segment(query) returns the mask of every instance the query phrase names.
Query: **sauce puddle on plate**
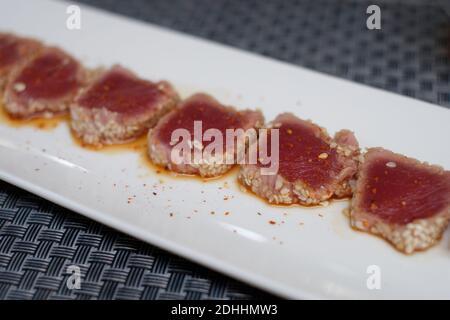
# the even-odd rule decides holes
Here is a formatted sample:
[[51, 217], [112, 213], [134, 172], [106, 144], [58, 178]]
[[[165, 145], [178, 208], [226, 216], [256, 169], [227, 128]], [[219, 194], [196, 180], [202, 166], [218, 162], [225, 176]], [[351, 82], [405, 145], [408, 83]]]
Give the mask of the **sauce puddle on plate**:
[[2, 105], [0, 105], [0, 123], [4, 123], [10, 127], [19, 128], [26, 127], [30, 127], [35, 128], [41, 130], [47, 130], [49, 131], [54, 129], [62, 123], [67, 123], [68, 125], [69, 119], [69, 114], [63, 114], [59, 115], [49, 118], [40, 118], [22, 119], [13, 117], [7, 113]]
[[185, 179], [197, 180], [203, 183], [227, 178], [237, 172], [238, 168], [237, 165], [221, 176], [206, 178], [191, 174], [185, 174], [173, 172], [161, 166], [154, 164], [149, 157], [147, 150], [147, 134], [142, 135], [133, 141], [121, 144], [103, 146], [99, 147], [83, 143], [72, 131], [71, 135], [75, 144], [82, 148], [95, 152], [99, 152], [109, 154], [114, 154], [126, 152], [133, 152], [139, 155], [140, 163], [143, 167], [149, 168], [151, 172], [170, 178]]

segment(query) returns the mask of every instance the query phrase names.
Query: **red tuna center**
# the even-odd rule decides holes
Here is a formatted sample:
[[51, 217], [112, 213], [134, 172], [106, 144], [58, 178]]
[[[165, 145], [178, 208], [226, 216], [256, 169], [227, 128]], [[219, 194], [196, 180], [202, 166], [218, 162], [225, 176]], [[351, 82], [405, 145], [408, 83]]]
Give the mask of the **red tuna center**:
[[15, 85], [24, 84], [24, 90], [15, 92], [20, 98], [31, 99], [53, 99], [63, 97], [74, 92], [79, 86], [78, 76], [79, 66], [77, 62], [70, 58], [56, 53], [49, 53], [39, 57], [33, 61], [26, 67], [22, 71], [15, 81]]
[[[335, 149], [330, 148], [329, 144], [320, 137], [318, 132], [310, 127], [299, 123], [291, 122], [289, 123], [285, 122], [279, 128], [279, 169], [278, 174], [290, 182], [294, 182], [300, 180], [305, 183], [311, 188], [316, 189], [326, 185], [339, 173], [342, 168], [338, 161]], [[268, 148], [270, 151], [270, 139], [268, 139]]]
[[[223, 134], [224, 139], [223, 141], [225, 147], [226, 143], [225, 138], [226, 129], [233, 129], [242, 128], [242, 123], [241, 118], [237, 112], [225, 110], [214, 102], [210, 101], [197, 100], [195, 101], [190, 101], [175, 112], [168, 122], [161, 129], [159, 133], [159, 138], [166, 144], [170, 143], [172, 132], [176, 129], [185, 129], [189, 131], [192, 137], [194, 136], [194, 121], [202, 121], [202, 134], [207, 130], [212, 128], [220, 130]], [[210, 143], [204, 143], [205, 146]]]
[[92, 86], [87, 93], [82, 96], [78, 102], [81, 106], [89, 108], [104, 108], [110, 111], [130, 115], [139, 114], [146, 111], [155, 106], [158, 100], [163, 93], [158, 89], [157, 85], [151, 82], [139, 79], [131, 75], [118, 71], [111, 71]]
[[2, 68], [13, 64], [17, 61], [19, 57], [18, 50], [18, 43], [9, 37], [5, 36], [0, 38], [0, 68]]
[[366, 182], [361, 204], [363, 211], [370, 212], [378, 216], [389, 223], [406, 224], [416, 219], [431, 217], [435, 214], [443, 210], [450, 205], [450, 183], [448, 174], [432, 172], [429, 168], [420, 168], [413, 164], [409, 164], [385, 158], [374, 160], [369, 166], [366, 173]]

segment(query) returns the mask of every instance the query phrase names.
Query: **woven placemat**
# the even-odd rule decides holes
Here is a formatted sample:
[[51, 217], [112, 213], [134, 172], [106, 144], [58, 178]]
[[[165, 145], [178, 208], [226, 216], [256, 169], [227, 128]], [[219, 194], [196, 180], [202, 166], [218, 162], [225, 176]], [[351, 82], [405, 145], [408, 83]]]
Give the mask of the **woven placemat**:
[[[449, 107], [450, 103], [450, 56], [448, 52], [449, 20], [439, 1], [377, 1], [382, 11], [382, 30], [368, 31], [365, 25], [365, 12], [369, 2], [364, 1], [304, 0], [267, 1], [203, 0], [139, 0], [123, 1], [101, 0], [83, 0], [82, 2], [139, 19], [293, 63], [348, 79]], [[250, 299], [271, 297], [264, 293], [117, 232], [8, 184], [0, 181], [0, 299]], [[72, 265], [79, 266], [82, 276], [81, 289], [69, 289], [67, 283]]]
[[[0, 299], [186, 299], [243, 299], [269, 297], [264, 294], [206, 269], [115, 231], [6, 183], [0, 182]], [[82, 275], [80, 289], [69, 289], [67, 282], [72, 275], [71, 266], [78, 266]]]

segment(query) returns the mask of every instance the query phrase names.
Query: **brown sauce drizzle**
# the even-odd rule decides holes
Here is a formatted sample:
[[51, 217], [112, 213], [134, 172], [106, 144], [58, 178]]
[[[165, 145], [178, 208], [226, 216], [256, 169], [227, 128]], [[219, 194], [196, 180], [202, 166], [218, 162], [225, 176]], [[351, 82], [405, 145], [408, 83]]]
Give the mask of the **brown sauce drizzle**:
[[147, 151], [147, 135], [144, 134], [132, 141], [121, 144], [98, 146], [90, 145], [85, 143], [75, 135], [73, 131], [71, 131], [72, 140], [80, 147], [95, 152], [99, 152], [111, 154], [126, 152], [133, 152], [139, 155], [140, 162], [144, 168], [146, 167], [156, 174], [170, 178], [185, 179], [194, 179], [202, 182], [206, 182], [224, 179], [237, 170], [237, 166], [235, 166], [224, 174], [217, 177], [203, 177], [192, 174], [186, 174], [174, 172], [153, 163], [150, 158]]
[[3, 123], [11, 127], [17, 128], [26, 127], [30, 127], [35, 128], [41, 130], [52, 130], [59, 126], [62, 122], [67, 123], [69, 122], [69, 115], [67, 114], [56, 115], [51, 118], [39, 118], [39, 117], [28, 119], [16, 118], [10, 115], [6, 112], [0, 103], [0, 123]]

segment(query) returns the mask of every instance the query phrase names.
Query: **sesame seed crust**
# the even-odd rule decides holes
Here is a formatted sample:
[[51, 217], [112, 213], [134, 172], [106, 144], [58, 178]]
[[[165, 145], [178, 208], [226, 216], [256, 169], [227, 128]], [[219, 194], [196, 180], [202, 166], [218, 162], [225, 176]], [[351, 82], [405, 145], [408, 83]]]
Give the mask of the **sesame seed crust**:
[[378, 235], [385, 239], [390, 243], [398, 250], [406, 254], [411, 254], [417, 251], [424, 251], [437, 243], [448, 225], [450, 218], [450, 207], [443, 212], [430, 218], [424, 219], [418, 219], [405, 225], [388, 224], [380, 219], [375, 218], [369, 213], [361, 212], [351, 207], [349, 214], [350, 216], [350, 223], [353, 228], [373, 234]]
[[[90, 86], [82, 89], [77, 97], [70, 107], [71, 121], [71, 128], [74, 134], [83, 141], [83, 143], [100, 147], [104, 145], [120, 144], [128, 142], [146, 133], [148, 129], [154, 127], [160, 118], [174, 108], [179, 99], [177, 94], [170, 84], [164, 81], [155, 84], [162, 93], [155, 103], [147, 111], [131, 117], [121, 113], [109, 110], [100, 106], [92, 108], [88, 108], [80, 105], [77, 102], [95, 83], [98, 79], [109, 70], [97, 69], [90, 74]], [[112, 68], [121, 68], [119, 65]]]
[[151, 115], [143, 117], [137, 117], [133, 119], [124, 119], [119, 113], [110, 111], [104, 108], [95, 108], [89, 109], [73, 104], [70, 109], [71, 115], [71, 127], [76, 136], [81, 139], [84, 143], [97, 146], [125, 143], [145, 133], [147, 130], [155, 125], [160, 117], [172, 109], [175, 104], [175, 101], [168, 101], [160, 105]]
[[[207, 178], [219, 176], [225, 173], [231, 169], [233, 165], [220, 162], [213, 158], [209, 159], [203, 159], [198, 163], [185, 163], [177, 164], [171, 161], [171, 149], [166, 146], [155, 139], [154, 129], [150, 129], [148, 135], [148, 153], [151, 160], [154, 164], [164, 167], [170, 171], [183, 174], [196, 175]], [[231, 156], [224, 152], [224, 158]]]
[[426, 164], [414, 159], [390, 152], [381, 148], [370, 148], [366, 154], [361, 156], [360, 170], [358, 173], [358, 178], [354, 187], [354, 192], [350, 207], [346, 210], [350, 220], [350, 224], [353, 228], [379, 236], [386, 240], [398, 250], [406, 254], [411, 254], [417, 251], [422, 251], [427, 249], [438, 243], [450, 221], [450, 198], [448, 202], [449, 205], [439, 212], [429, 217], [415, 219], [405, 224], [388, 222], [381, 217], [363, 209], [362, 204], [362, 195], [365, 191], [365, 187], [367, 183], [367, 177], [364, 164], [369, 162], [369, 157], [375, 158], [385, 154], [389, 155], [390, 159], [397, 159], [394, 161], [390, 160], [386, 160], [386, 166], [394, 170], [400, 162], [406, 161], [410, 164], [416, 167], [421, 167], [438, 175], [449, 174], [439, 166]]

